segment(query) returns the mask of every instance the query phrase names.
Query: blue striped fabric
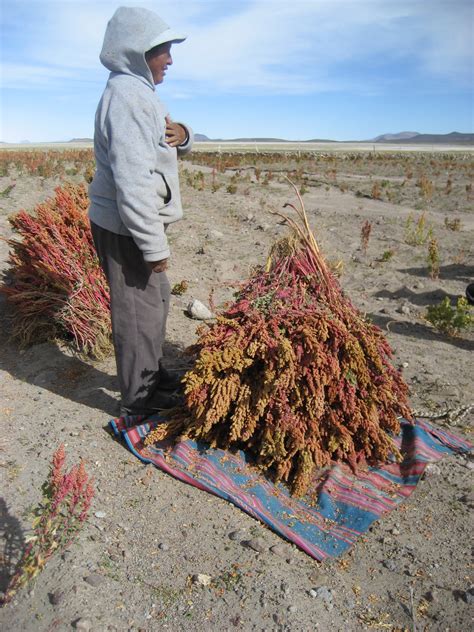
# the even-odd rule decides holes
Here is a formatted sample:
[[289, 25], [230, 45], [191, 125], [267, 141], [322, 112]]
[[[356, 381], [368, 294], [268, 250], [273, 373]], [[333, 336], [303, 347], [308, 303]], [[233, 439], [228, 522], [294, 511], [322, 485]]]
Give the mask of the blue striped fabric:
[[298, 546], [318, 561], [341, 555], [353, 545], [357, 538], [368, 530], [373, 522], [394, 509], [413, 492], [427, 464], [439, 460], [445, 455], [470, 451], [473, 446], [462, 438], [426, 422], [417, 421], [415, 426], [403, 421], [400, 436], [395, 439], [404, 457], [401, 463], [393, 462], [360, 470], [355, 475], [346, 464], [337, 464], [317, 474], [306, 497], [296, 499], [291, 496], [285, 486], [271, 482], [254, 467], [243, 452], [231, 453], [191, 441], [182, 442], [174, 446], [167, 442], [146, 447], [142, 444], [145, 438], [158, 422], [163, 423], [163, 417], [156, 416], [145, 420], [140, 417], [119, 418], [110, 422], [113, 431], [124, 440], [131, 452], [144, 462], [151, 463], [180, 480], [228, 500], [249, 514], [265, 523], [280, 535]]

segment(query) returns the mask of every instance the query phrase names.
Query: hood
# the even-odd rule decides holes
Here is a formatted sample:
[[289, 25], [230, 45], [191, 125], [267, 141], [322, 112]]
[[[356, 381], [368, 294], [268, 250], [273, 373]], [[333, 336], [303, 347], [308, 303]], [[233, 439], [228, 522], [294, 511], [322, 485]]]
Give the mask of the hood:
[[109, 71], [136, 76], [154, 88], [153, 78], [145, 59], [145, 53], [152, 48], [162, 43], [171, 42], [179, 43], [187, 38], [173, 30], [155, 13], [146, 9], [133, 7], [119, 7], [108, 23], [100, 56], [101, 62]]

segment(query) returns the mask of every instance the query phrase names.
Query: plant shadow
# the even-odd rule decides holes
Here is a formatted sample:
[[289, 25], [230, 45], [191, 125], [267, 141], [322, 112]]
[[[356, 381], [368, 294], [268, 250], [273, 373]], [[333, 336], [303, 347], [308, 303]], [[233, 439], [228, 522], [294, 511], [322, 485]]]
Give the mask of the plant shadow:
[[[0, 368], [17, 380], [28, 383], [38, 388], [38, 393], [34, 391], [30, 395], [34, 398], [43, 389], [84, 406], [102, 411], [111, 417], [117, 417], [120, 407], [118, 382], [115, 374], [115, 365], [113, 356], [101, 363], [85, 360], [64, 351], [54, 342], [41, 343], [21, 351], [14, 342], [7, 340], [5, 335], [0, 338]], [[175, 368], [175, 364], [183, 364], [181, 347], [172, 343], [164, 343], [164, 365]]]
[[455, 302], [458, 297], [455, 295], [449, 293], [442, 289], [438, 289], [430, 291], [417, 293], [403, 285], [402, 287], [394, 291], [382, 290], [374, 294], [374, 296], [393, 300], [404, 299], [411, 303], [412, 305], [423, 306], [432, 305], [441, 302], [445, 297], [449, 298], [451, 302]]
[[385, 331], [389, 331], [401, 335], [431, 341], [444, 342], [460, 349], [470, 351], [474, 350], [474, 341], [464, 339], [455, 337], [449, 337], [445, 334], [439, 333], [427, 326], [421, 323], [414, 323], [407, 321], [397, 321], [392, 318], [378, 314], [367, 314], [373, 324]]
[[0, 565], [0, 591], [5, 592], [11, 578], [15, 571], [15, 569], [24, 549], [25, 540], [20, 521], [9, 513], [8, 507], [4, 499], [0, 497], [0, 536], [2, 543]]
[[[456, 280], [465, 282], [467, 284], [470, 282], [474, 281], [474, 266], [462, 264], [448, 264], [450, 265], [440, 266], [439, 277], [444, 280]], [[416, 267], [398, 270], [409, 275], [427, 278], [427, 266], [422, 267]]]

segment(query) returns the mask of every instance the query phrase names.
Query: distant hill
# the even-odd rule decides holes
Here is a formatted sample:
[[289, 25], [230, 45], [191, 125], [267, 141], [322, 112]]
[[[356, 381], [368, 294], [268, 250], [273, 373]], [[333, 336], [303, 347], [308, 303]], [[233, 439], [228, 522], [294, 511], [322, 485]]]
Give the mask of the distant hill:
[[211, 139], [205, 135], [203, 134], [195, 133], [194, 136], [195, 141], [202, 142], [210, 141]]
[[414, 138], [420, 134], [417, 132], [412, 132], [406, 131], [408, 132], [402, 132], [394, 134], [390, 133], [380, 135], [369, 141], [370, 142], [387, 142], [403, 140]]
[[416, 132], [402, 132], [397, 134], [384, 134], [366, 142], [387, 143], [420, 144], [474, 144], [474, 133], [466, 133], [452, 132], [448, 134], [423, 134]]
[[294, 141], [278, 138], [262, 137], [224, 139], [220, 138], [212, 139], [203, 134], [195, 134], [195, 140], [199, 142], [231, 142], [254, 143], [290, 143], [294, 142], [311, 143], [336, 143], [340, 142], [363, 143], [394, 143], [403, 144], [407, 143], [434, 144], [474, 144], [474, 134], [454, 132], [447, 134], [422, 134], [418, 132], [410, 131], [405, 131], [398, 133], [386, 133], [369, 140], [354, 140], [338, 141], [327, 139], [316, 138], [302, 141]]
[[443, 134], [419, 134], [414, 137], [406, 139], [404, 142], [409, 143], [444, 144], [474, 144], [474, 133], [468, 133], [450, 132], [452, 133], [441, 135]]
[[74, 138], [66, 142], [73, 143], [92, 143], [94, 139], [90, 138]]

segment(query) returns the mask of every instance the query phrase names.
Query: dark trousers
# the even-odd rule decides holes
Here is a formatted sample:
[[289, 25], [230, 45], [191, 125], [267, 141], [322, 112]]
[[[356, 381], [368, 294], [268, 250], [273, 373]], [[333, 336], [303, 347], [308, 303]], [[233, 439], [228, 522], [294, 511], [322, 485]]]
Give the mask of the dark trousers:
[[158, 273], [150, 272], [140, 251], [131, 237], [119, 235], [102, 228], [91, 222], [92, 235], [101, 266], [105, 274], [110, 288], [112, 332], [120, 390], [122, 399], [122, 407], [134, 411], [143, 411], [154, 408], [153, 399], [158, 387], [160, 363], [163, 354], [162, 347], [165, 339], [166, 327], [170, 297], [170, 286], [165, 272]]

